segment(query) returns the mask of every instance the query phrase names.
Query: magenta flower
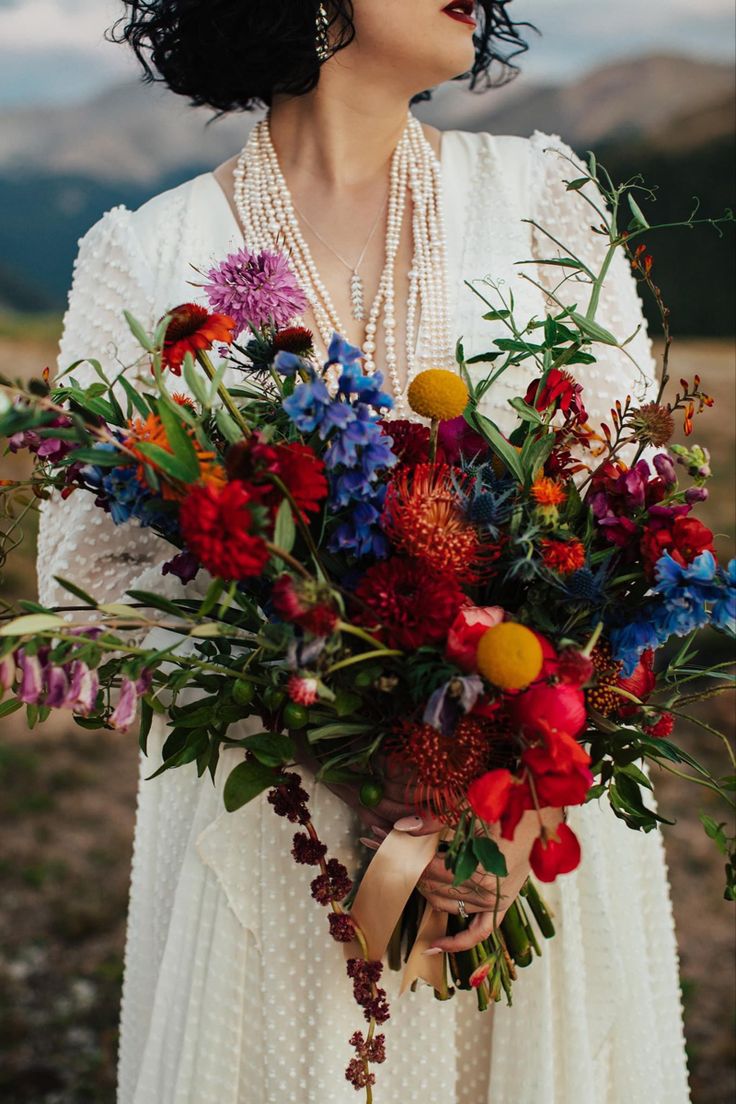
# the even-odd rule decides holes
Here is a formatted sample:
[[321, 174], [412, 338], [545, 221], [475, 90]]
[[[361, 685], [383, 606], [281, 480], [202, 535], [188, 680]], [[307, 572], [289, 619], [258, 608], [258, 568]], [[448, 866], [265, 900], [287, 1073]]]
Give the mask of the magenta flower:
[[62, 667], [48, 666], [45, 672], [45, 682], [46, 688], [44, 704], [50, 708], [64, 708], [69, 692], [69, 681], [66, 670]]
[[210, 283], [203, 286], [212, 309], [232, 317], [236, 322], [240, 334], [249, 327], [260, 329], [266, 326], [281, 328], [289, 324], [307, 308], [307, 299], [284, 255], [266, 251], [256, 254], [242, 248], [236, 253], [228, 255], [227, 259], [207, 273]]
[[38, 702], [43, 689], [44, 679], [44, 669], [38, 656], [28, 656], [22, 648], [18, 653], [18, 665], [20, 672], [21, 680], [17, 695], [24, 704], [33, 705]]
[[138, 706], [138, 696], [135, 683], [126, 677], [123, 681], [119, 698], [115, 709], [109, 719], [109, 724], [114, 728], [124, 732], [128, 730], [135, 720]]
[[70, 677], [71, 681], [69, 691], [62, 707], [84, 715], [91, 713], [95, 707], [99, 688], [99, 680], [96, 672], [90, 669], [85, 662], [76, 660], [71, 666]]

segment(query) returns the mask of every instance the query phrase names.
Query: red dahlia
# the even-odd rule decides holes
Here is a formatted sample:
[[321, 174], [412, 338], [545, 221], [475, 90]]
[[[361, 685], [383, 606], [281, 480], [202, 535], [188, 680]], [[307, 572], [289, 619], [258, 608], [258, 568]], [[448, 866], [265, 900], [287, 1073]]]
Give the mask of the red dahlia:
[[209, 350], [215, 342], [231, 343], [235, 336], [236, 322], [225, 314], [211, 314], [203, 307], [193, 303], [184, 303], [170, 312], [170, 320], [165, 334], [163, 350], [163, 365], [176, 375], [181, 375], [182, 364], [187, 353], [195, 357], [198, 351]]
[[253, 531], [254, 521], [252, 510], [253, 501], [248, 489], [241, 481], [234, 481], [221, 488], [211, 485], [193, 486], [181, 505], [180, 526], [187, 547], [211, 574], [228, 581], [239, 580], [260, 575], [269, 559], [269, 553], [263, 538]]
[[369, 567], [355, 592], [357, 599], [367, 607], [362, 616], [363, 623], [389, 645], [413, 650], [423, 645], [442, 642], [466, 597], [455, 577], [440, 572], [417, 560], [398, 557], [393, 557]]
[[428, 427], [420, 423], [402, 419], [397, 419], [390, 421], [380, 421], [381, 428], [384, 434], [392, 439], [392, 451], [398, 457], [399, 462], [410, 466], [429, 461], [429, 448], [430, 432]]

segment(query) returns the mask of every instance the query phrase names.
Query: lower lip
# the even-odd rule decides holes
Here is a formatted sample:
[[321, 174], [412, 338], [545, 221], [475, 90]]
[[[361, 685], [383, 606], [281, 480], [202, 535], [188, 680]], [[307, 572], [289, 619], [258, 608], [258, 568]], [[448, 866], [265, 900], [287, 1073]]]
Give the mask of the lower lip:
[[477, 24], [475, 18], [471, 15], [460, 12], [446, 10], [443, 12], [453, 20], [475, 28]]

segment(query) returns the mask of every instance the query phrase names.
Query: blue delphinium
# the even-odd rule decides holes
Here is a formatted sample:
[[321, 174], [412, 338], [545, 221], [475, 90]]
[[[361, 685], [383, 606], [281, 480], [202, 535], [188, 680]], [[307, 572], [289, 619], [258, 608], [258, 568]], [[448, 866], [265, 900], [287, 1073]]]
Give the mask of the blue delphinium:
[[[367, 376], [362, 369], [362, 351], [335, 333], [330, 344], [324, 372], [337, 364], [341, 368], [336, 395], [331, 395], [324, 380], [311, 369], [310, 378], [297, 385], [292, 395], [283, 401], [283, 408], [297, 429], [304, 433], [317, 432], [328, 444], [324, 456], [330, 484], [329, 506], [333, 512], [342, 511], [345, 515], [331, 535], [328, 547], [332, 551], [350, 552], [359, 557], [370, 555], [381, 557], [387, 554], [389, 545], [379, 525], [386, 489], [380, 478], [382, 472], [396, 464], [397, 459], [380, 425], [380, 417], [393, 406], [392, 398], [383, 391], [383, 376], [379, 371]], [[298, 371], [301, 367], [279, 355], [279, 370], [285, 374]]]
[[673, 636], [682, 637], [710, 623], [715, 627], [730, 633], [736, 632], [736, 561], [731, 561], [726, 571], [719, 567], [713, 554], [707, 550], [697, 555], [690, 564], [681, 565], [666, 551], [655, 565], [656, 582], [653, 591], [656, 596], [647, 604], [637, 620], [614, 629], [610, 637], [614, 657], [624, 663], [624, 676], [631, 674], [642, 652], [649, 647], [656, 649]]
[[[135, 465], [122, 465], [111, 468], [91, 464], [83, 466], [82, 473], [86, 484], [97, 492], [96, 504], [108, 512], [115, 525], [121, 525], [136, 519], [142, 527], [154, 526], [166, 534], [174, 534], [177, 529], [176, 519], [159, 497], [141, 481]], [[101, 452], [115, 452], [113, 444], [102, 443], [94, 447]]]

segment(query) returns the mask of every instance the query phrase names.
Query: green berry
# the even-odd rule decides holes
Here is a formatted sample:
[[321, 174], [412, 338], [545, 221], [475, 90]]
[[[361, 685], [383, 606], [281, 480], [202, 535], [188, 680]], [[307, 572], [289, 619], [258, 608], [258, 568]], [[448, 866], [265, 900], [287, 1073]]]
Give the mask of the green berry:
[[232, 690], [232, 697], [234, 702], [239, 705], [248, 705], [252, 702], [255, 692], [255, 687], [253, 683], [243, 679], [239, 679], [234, 684]]
[[364, 783], [361, 787], [359, 796], [362, 804], [367, 807], [371, 808], [377, 806], [383, 798], [383, 785], [375, 779]]
[[303, 706], [294, 702], [290, 702], [284, 707], [283, 714], [283, 721], [286, 727], [290, 729], [301, 729], [306, 725], [309, 719], [309, 714], [307, 709]]
[[275, 712], [279, 710], [286, 699], [286, 693], [273, 687], [268, 687], [263, 694], [263, 703], [271, 712]]

